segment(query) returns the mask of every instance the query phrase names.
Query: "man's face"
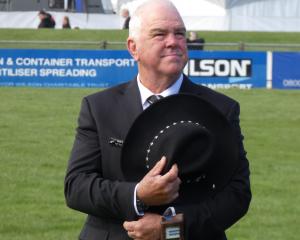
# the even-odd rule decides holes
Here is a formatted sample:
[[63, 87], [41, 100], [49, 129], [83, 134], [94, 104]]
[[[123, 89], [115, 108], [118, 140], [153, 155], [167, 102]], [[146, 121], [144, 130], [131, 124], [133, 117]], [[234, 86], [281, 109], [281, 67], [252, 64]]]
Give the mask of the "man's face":
[[121, 13], [122, 17], [127, 18], [129, 15], [129, 11], [127, 9], [123, 9]]
[[175, 10], [163, 8], [162, 9], [158, 8], [146, 14], [143, 17], [141, 28], [141, 32], [138, 38], [134, 40], [135, 48], [135, 52], [132, 54], [139, 64], [139, 71], [145, 74], [149, 73], [154, 74], [159, 77], [163, 75], [168, 76], [178, 76], [182, 71], [187, 61], [188, 56], [187, 55], [186, 38], [185, 36], [186, 30], [181, 18]]
[[39, 16], [40, 20], [42, 20], [46, 17], [44, 16], [46, 15], [42, 14], [37, 15]]

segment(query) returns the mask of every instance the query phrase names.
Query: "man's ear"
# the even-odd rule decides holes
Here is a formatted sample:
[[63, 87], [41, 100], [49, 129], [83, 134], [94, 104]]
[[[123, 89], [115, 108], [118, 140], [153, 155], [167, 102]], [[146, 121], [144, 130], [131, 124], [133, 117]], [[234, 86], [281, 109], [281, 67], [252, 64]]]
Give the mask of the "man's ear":
[[127, 48], [132, 57], [133, 57], [135, 61], [138, 61], [139, 60], [138, 53], [137, 49], [136, 42], [133, 38], [128, 38], [127, 41]]

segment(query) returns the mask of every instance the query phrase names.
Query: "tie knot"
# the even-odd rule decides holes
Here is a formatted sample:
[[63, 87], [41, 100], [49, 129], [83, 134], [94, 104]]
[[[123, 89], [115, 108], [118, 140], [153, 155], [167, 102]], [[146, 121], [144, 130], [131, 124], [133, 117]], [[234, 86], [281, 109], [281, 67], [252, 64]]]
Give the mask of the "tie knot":
[[150, 105], [154, 103], [164, 97], [160, 95], [150, 95], [152, 96], [148, 97], [146, 101], [147, 101]]

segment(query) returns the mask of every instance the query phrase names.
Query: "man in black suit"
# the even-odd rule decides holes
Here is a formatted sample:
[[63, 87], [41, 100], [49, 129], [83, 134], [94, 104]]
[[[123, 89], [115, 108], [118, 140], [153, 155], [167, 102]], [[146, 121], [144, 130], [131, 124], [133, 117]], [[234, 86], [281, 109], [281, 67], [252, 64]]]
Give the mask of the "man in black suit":
[[122, 29], [129, 29], [129, 28], [130, 17], [129, 10], [125, 8], [121, 10], [121, 16], [125, 19], [123, 24]]
[[80, 235], [80, 239], [86, 240], [105, 239], [133, 239], [156, 240], [160, 239], [161, 222], [161, 215], [153, 212], [148, 212], [144, 206], [157, 206], [171, 204], [177, 198], [181, 182], [179, 178], [177, 165], [173, 165], [167, 173], [161, 174], [166, 162], [164, 157], [146, 174], [140, 182], [126, 182], [122, 173], [120, 160], [122, 143], [135, 119], [149, 105], [147, 98], [155, 93], [164, 97], [178, 93], [188, 93], [198, 95], [213, 105], [226, 116], [233, 128], [239, 143], [239, 166], [230, 182], [221, 192], [199, 204], [187, 205], [180, 209], [173, 210], [184, 213], [185, 220], [184, 224], [186, 240], [201, 239], [226, 239], [225, 230], [236, 222], [247, 212], [251, 197], [249, 175], [249, 165], [243, 145], [239, 122], [239, 104], [228, 97], [202, 86], [193, 83], [181, 73], [188, 59], [185, 35], [186, 31], [184, 24], [177, 10], [171, 2], [163, 0], [152, 0], [146, 2], [138, 8], [132, 16], [127, 43], [129, 51], [138, 64], [139, 73], [135, 79], [129, 82], [86, 97], [83, 100], [78, 122], [77, 132], [69, 163], [65, 180], [65, 193], [67, 205], [76, 210], [89, 214]]
[[187, 45], [189, 50], [203, 50], [204, 48], [205, 40], [203, 38], [199, 38], [197, 32], [192, 31], [190, 32], [189, 33], [189, 37], [187, 39]]
[[38, 13], [39, 19], [40, 17], [40, 22], [38, 26], [38, 28], [55, 28], [55, 26], [56, 24], [54, 19], [52, 15], [48, 13], [43, 10], [42, 10]]

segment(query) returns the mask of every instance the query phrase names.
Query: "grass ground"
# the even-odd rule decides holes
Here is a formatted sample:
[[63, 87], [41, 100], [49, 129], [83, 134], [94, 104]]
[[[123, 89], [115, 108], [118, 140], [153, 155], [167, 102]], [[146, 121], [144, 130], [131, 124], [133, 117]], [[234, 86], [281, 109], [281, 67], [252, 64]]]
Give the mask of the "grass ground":
[[[128, 30], [63, 30], [55, 29], [57, 30], [49, 29], [0, 29], [0, 43], [0, 48], [59, 48], [82, 49], [98, 49], [103, 48], [102, 41], [115, 42], [121, 42], [121, 44], [108, 44], [107, 49], [125, 49], [125, 42], [128, 35]], [[263, 44], [267, 43], [282, 44], [299, 44], [300, 32], [294, 33], [288, 32], [284, 33], [280, 32], [223, 32], [203, 31], [199, 31], [199, 36], [203, 37], [208, 44], [225, 43], [236, 43], [235, 46], [211, 46], [206, 46], [205, 49], [210, 50], [222, 49], [227, 50], [231, 49], [235, 50], [239, 50], [239, 43], [254, 43]], [[98, 43], [90, 44], [77, 44], [71, 43], [62, 45], [61, 43], [57, 44], [51, 44], [48, 42], [46, 44], [12, 43], [5, 43], [1, 41], [8, 41], [6, 40], [32, 41], [87, 41], [95, 41]], [[295, 50], [294, 48], [284, 47], [285, 48], [271, 47], [246, 47], [246, 50]], [[300, 50], [299, 46], [296, 50]]]
[[[0, 187], [1, 191], [0, 200], [0, 239], [19, 240], [38, 240], [42, 239], [53, 240], [63, 240], [76, 239], [84, 219], [84, 215], [71, 210], [65, 206], [63, 192], [63, 182], [68, 156], [72, 145], [81, 98], [86, 95], [98, 90], [96, 89], [55, 89], [15, 88], [0, 88]], [[239, 222], [228, 231], [229, 239], [248, 240], [260, 240], [265, 239], [280, 240], [284, 239], [295, 240], [299, 239], [300, 191], [299, 187], [300, 173], [300, 137], [300, 113], [299, 109], [300, 91], [254, 90], [246, 91], [232, 89], [222, 91], [241, 102], [241, 125], [246, 138], [245, 143], [251, 165], [253, 200], [248, 214]]]

